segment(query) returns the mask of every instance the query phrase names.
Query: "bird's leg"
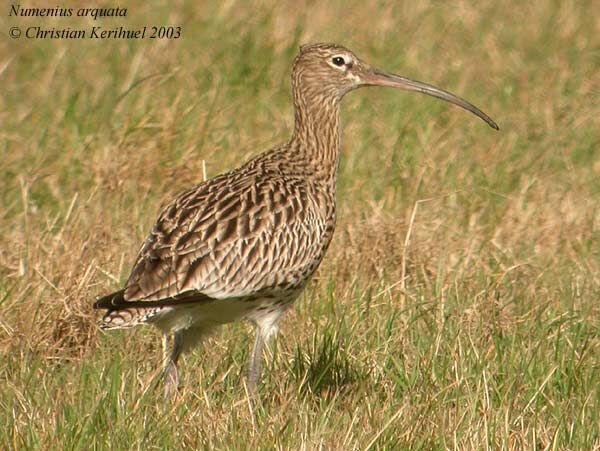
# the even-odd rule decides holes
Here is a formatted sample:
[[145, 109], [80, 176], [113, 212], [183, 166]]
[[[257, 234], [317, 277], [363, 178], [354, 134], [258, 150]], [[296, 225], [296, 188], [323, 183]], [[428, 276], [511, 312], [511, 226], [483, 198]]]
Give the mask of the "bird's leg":
[[251, 396], [255, 394], [258, 381], [260, 374], [262, 358], [262, 353], [264, 346], [265, 340], [263, 336], [262, 331], [259, 327], [257, 327], [255, 340], [252, 352], [249, 363], [248, 382], [248, 390]]
[[248, 385], [247, 383], [249, 394], [253, 397], [256, 393], [256, 392], [260, 376], [263, 350], [265, 343], [267, 343], [272, 335], [277, 331], [276, 323], [276, 319], [275, 319], [267, 323], [256, 323], [256, 336], [249, 364]]
[[163, 396], [166, 398], [171, 398], [176, 394], [179, 386], [179, 378], [177, 366], [177, 363], [182, 350], [182, 344], [183, 332], [179, 331], [174, 334], [173, 346], [170, 352], [168, 350], [168, 335], [165, 334], [163, 341], [163, 349], [165, 356], [165, 364], [163, 372], [163, 381], [164, 385], [163, 390]]

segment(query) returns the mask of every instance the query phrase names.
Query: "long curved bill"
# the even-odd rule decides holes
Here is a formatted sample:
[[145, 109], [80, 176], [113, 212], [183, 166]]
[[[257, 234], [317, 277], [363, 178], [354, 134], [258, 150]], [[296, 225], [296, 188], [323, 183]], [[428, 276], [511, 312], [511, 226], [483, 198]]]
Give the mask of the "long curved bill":
[[394, 74], [383, 71], [379, 69], [371, 68], [361, 76], [362, 81], [365, 85], [378, 86], [384, 86], [397, 88], [419, 92], [441, 99], [454, 104], [474, 114], [486, 122], [492, 128], [499, 130], [499, 126], [489, 116], [469, 102], [451, 93], [431, 85], [421, 82], [413, 80]]

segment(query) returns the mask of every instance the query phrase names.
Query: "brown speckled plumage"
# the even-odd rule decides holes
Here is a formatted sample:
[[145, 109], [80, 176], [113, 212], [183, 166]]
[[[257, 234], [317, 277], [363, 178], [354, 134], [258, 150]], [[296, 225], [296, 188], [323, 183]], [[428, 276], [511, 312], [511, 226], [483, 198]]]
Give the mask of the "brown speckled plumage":
[[455, 103], [478, 115], [491, 125], [496, 126], [486, 115], [468, 103], [436, 88], [374, 69], [362, 62], [348, 49], [334, 44], [317, 44], [302, 47], [293, 67], [292, 80], [295, 110], [295, 129], [288, 143], [260, 155], [237, 169], [201, 183], [179, 196], [164, 208], [140, 250], [130, 276], [124, 289], [99, 299], [93, 307], [106, 310], [100, 327], [120, 328], [149, 322], [157, 326], [166, 334], [175, 333], [174, 348], [167, 358], [165, 372], [165, 393], [170, 394], [176, 389], [178, 380], [176, 363], [181, 352], [193, 346], [215, 326], [245, 318], [257, 324], [257, 336], [250, 364], [250, 389], [254, 387], [258, 377], [263, 342], [274, 332], [278, 319], [300, 293], [322, 260], [333, 236], [336, 218], [335, 184], [340, 152], [339, 103], [346, 93], [361, 86], [382, 85], [421, 91]]

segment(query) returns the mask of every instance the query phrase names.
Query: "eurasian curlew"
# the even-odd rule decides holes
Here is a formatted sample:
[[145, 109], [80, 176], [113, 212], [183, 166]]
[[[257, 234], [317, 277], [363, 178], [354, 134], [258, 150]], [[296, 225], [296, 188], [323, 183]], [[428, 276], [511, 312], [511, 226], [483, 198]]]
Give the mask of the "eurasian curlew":
[[256, 325], [256, 337], [249, 365], [248, 388], [254, 392], [259, 376], [263, 345], [276, 330], [278, 320], [298, 296], [321, 262], [333, 236], [336, 219], [336, 178], [340, 152], [340, 101], [347, 92], [363, 86], [385, 86], [421, 92], [455, 104], [475, 114], [493, 128], [499, 129], [493, 120], [469, 102], [436, 87], [373, 68], [359, 59], [349, 50], [336, 44], [314, 44], [301, 47], [293, 65], [292, 80], [295, 120], [294, 132], [288, 142], [258, 156], [236, 169], [201, 183], [180, 195], [163, 209], [140, 250], [125, 288], [96, 300], [94, 308], [107, 310], [101, 321], [102, 329], [121, 328], [147, 323], [157, 326], [167, 336], [174, 334], [174, 346], [165, 358], [164, 383], [165, 395], [173, 394], [178, 386], [177, 362], [182, 352], [193, 348], [205, 335], [218, 326], [238, 320], [249, 320]]

